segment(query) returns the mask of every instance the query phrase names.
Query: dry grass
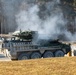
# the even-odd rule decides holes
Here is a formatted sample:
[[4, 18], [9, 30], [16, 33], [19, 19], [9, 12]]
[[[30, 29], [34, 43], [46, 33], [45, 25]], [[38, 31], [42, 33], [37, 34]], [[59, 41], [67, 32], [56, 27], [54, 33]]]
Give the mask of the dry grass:
[[66, 57], [62, 58], [58, 58], [44, 59], [31, 60], [21, 61], [14, 61], [0, 62], [0, 75], [76, 75], [76, 57]]

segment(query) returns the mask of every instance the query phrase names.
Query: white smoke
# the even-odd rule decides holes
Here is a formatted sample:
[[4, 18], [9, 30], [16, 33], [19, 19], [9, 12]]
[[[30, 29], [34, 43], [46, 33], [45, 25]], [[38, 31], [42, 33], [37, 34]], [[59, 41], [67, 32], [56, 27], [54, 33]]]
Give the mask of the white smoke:
[[20, 8], [20, 12], [18, 13], [17, 13], [16, 17], [16, 21], [18, 25], [18, 26], [17, 30], [21, 30], [20, 29], [24, 31], [27, 30], [39, 31], [38, 32], [39, 35], [38, 36], [39, 39], [57, 39], [59, 35], [63, 35], [64, 37], [64, 34], [67, 39], [68, 37], [68, 40], [75, 40], [76, 35], [71, 34], [67, 29], [66, 26], [67, 22], [64, 18], [63, 13], [61, 9], [61, 8], [57, 5], [61, 3], [59, 2], [61, 1], [57, 0], [58, 1], [54, 0], [51, 2], [47, 2], [45, 6], [47, 10], [44, 12], [43, 13], [47, 12], [45, 13], [48, 13], [49, 10], [50, 14], [51, 15], [47, 15], [47, 14], [46, 15], [44, 20], [40, 18], [38, 14], [40, 10], [39, 6], [36, 4], [29, 5], [28, 3], [25, 3], [25, 5], [22, 4], [21, 7], [23, 8]]
[[28, 29], [33, 30], [35, 31], [39, 29], [38, 28], [40, 24], [40, 20], [37, 14], [37, 13], [39, 10], [37, 5], [35, 5], [33, 6], [29, 9], [26, 11], [25, 10], [19, 11], [21, 12], [17, 15], [16, 16], [18, 25], [18, 29], [20, 29], [24, 31], [25, 30], [30, 30]]

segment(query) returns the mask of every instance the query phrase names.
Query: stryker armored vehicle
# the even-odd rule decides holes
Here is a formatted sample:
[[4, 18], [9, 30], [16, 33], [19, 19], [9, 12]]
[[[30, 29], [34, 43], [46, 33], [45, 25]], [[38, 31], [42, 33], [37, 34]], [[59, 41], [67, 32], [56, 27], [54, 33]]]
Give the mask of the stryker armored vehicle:
[[[8, 40], [10, 41], [7, 40], [3, 42], [2, 47], [7, 56], [9, 55], [12, 60], [16, 59], [15, 60], [17, 59], [18, 60], [31, 59], [42, 58], [57, 57], [62, 57], [70, 51], [71, 49], [69, 44], [62, 44], [64, 43], [57, 41], [59, 40], [39, 40], [38, 44], [33, 44], [32, 41], [28, 41], [26, 40], [33, 39], [32, 34], [28, 33], [29, 35], [28, 34], [27, 37], [25, 33], [27, 32], [23, 32], [17, 35], [13, 35], [15, 36], [12, 38], [14, 38], [18, 37], [19, 39], [18, 40], [14, 39]], [[20, 39], [24, 39], [25, 40], [20, 40]], [[33, 33], [35, 33], [34, 31]]]

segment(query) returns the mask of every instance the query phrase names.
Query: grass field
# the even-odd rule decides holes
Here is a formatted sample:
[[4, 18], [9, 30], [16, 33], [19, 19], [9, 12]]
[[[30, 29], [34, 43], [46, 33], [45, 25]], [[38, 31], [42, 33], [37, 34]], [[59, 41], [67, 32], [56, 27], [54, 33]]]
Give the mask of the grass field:
[[55, 58], [43, 59], [39, 59], [35, 60], [37, 59], [32, 60], [18, 61], [10, 61], [0, 62], [0, 75], [76, 75], [76, 57], [65, 57], [63, 58]]

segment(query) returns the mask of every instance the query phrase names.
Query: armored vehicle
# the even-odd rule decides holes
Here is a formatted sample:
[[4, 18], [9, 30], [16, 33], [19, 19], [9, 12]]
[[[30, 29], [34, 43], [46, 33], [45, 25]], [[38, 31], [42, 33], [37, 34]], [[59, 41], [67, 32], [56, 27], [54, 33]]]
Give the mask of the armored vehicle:
[[[24, 39], [22, 37], [25, 37], [25, 35], [24, 35], [25, 33], [21, 35], [19, 34], [18, 36], [16, 36], [12, 38], [15, 38], [15, 37], [20, 37], [20, 39], [17, 40], [16, 39], [12, 39], [8, 41], [7, 40], [3, 42], [3, 45], [2, 45], [3, 50], [6, 50], [9, 51], [6, 53], [7, 56], [9, 55], [12, 60], [17, 59], [17, 60], [24, 60], [24, 59], [49, 58], [49, 57], [63, 57], [64, 55], [67, 54], [71, 49], [69, 44], [64, 44], [62, 42], [60, 42], [58, 40], [41, 40], [38, 42], [38, 44], [33, 44], [32, 41], [27, 41], [27, 40], [32, 39], [32, 35], [29, 34], [31, 36], [31, 38], [27, 39], [28, 38], [27, 36], [29, 36], [28, 35], [26, 36], [27, 38], [24, 38], [25, 40], [20, 40], [20, 39]], [[22, 36], [22, 35], [24, 35], [24, 36]], [[20, 36], [19, 35], [20, 35]]]

